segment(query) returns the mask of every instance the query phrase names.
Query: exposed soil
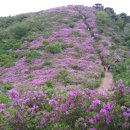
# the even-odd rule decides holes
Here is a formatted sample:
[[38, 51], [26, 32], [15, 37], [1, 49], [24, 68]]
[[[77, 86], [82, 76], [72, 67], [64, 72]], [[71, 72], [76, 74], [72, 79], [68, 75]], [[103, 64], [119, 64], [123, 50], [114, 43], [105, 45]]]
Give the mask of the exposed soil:
[[103, 77], [100, 87], [96, 90], [100, 91], [104, 90], [107, 91], [111, 88], [110, 84], [112, 83], [113, 79], [112, 73], [110, 72], [105, 72], [105, 74], [104, 79]]

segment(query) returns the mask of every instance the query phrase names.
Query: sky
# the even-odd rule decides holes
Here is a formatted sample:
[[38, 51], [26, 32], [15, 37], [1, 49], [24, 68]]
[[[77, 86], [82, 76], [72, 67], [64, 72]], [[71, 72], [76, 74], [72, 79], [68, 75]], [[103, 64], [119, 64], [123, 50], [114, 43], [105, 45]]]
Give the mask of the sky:
[[34, 12], [43, 10], [52, 8], [57, 7], [68, 5], [80, 5], [91, 6], [95, 4], [96, 3], [100, 3], [104, 5], [104, 7], [110, 7], [114, 9], [117, 14], [124, 12], [125, 13], [128, 15], [130, 15], [130, 0], [98, 0], [0, 0], [0, 17], [7, 16], [11, 16], [23, 13]]

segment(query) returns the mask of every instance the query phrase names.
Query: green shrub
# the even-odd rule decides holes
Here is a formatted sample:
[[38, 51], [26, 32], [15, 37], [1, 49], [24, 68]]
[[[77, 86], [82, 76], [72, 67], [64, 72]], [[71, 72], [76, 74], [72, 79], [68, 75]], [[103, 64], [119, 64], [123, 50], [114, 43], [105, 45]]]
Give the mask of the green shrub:
[[44, 84], [49, 88], [53, 88], [55, 85], [54, 81], [50, 80], [49, 80]]
[[55, 44], [45, 46], [45, 51], [49, 52], [53, 54], [58, 53], [62, 51], [62, 48], [60, 44], [57, 43]]
[[52, 129], [57, 130], [72, 130], [69, 125], [64, 125], [66, 124], [59, 122], [61, 123], [56, 123], [54, 124], [54, 128]]
[[44, 87], [44, 91], [49, 97], [54, 93], [54, 89], [46, 87], [45, 89]]
[[21, 42], [14, 41], [13, 43], [13, 41], [5, 40], [1, 43], [1, 49], [6, 50], [14, 49], [12, 50], [20, 49], [21, 45]]
[[129, 40], [125, 42], [124, 41], [123, 45], [129, 47], [130, 49], [130, 40]]
[[11, 104], [9, 99], [7, 95], [8, 94], [1, 93], [0, 96], [0, 105], [2, 103], [8, 105], [10, 105]]
[[73, 22], [75, 22], [82, 18], [82, 16], [80, 15], [75, 15], [73, 16], [69, 19]]
[[118, 36], [114, 36], [112, 39], [114, 42], [119, 43], [120, 43], [120, 38]]
[[[39, 70], [43, 68], [42, 64], [41, 66], [36, 66], [30, 67], [30, 70]], [[33, 77], [31, 76], [31, 74], [28, 78], [28, 79]]]
[[6, 92], [11, 89], [14, 87], [12, 85], [8, 83], [6, 84], [0, 83], [0, 89], [2, 92]]
[[16, 24], [13, 26], [11, 26], [10, 30], [10, 34], [14, 36], [13, 37], [17, 39], [21, 39], [22, 37], [26, 36], [29, 31], [29, 26], [24, 23], [20, 23], [22, 24]]
[[103, 71], [101, 71], [101, 77], [102, 79], [105, 75], [105, 72]]
[[68, 76], [68, 72], [66, 68], [62, 68], [57, 75], [57, 78], [64, 79]]
[[75, 70], [81, 70], [81, 68], [79, 66], [75, 65], [71, 65], [71, 68]]
[[102, 29], [97, 30], [100, 32], [98, 33], [104, 33], [104, 30]]
[[43, 65], [46, 66], [51, 66], [52, 64], [52, 62], [48, 60], [46, 60]]
[[48, 40], [44, 40], [43, 43], [43, 45], [35, 49], [40, 50], [45, 50], [47, 48], [45, 47], [49, 45], [49, 41]]
[[89, 88], [93, 90], [99, 87], [101, 83], [101, 80], [99, 79], [95, 79], [88, 82], [88, 83], [84, 85], [84, 88]]
[[126, 41], [130, 41], [130, 35], [126, 35], [124, 36], [125, 40]]
[[62, 68], [56, 76], [57, 79], [60, 79], [63, 85], [69, 85], [73, 83], [70, 81], [68, 72], [66, 68]]
[[[126, 81], [130, 82], [130, 60], [128, 57], [126, 60], [119, 63], [115, 65], [115, 64], [112, 65], [112, 69], [114, 80], [116, 81], [120, 79], [122, 79], [125, 83]], [[130, 84], [127, 85], [130, 87]]]
[[116, 31], [120, 31], [121, 30], [119, 26], [118, 25], [114, 25], [114, 30]]
[[71, 28], [74, 28], [74, 24], [70, 23], [68, 26]]
[[79, 37], [80, 36], [80, 32], [72, 32], [70, 35], [70, 36]]
[[62, 42], [61, 46], [62, 50], [66, 49], [67, 48], [72, 48], [73, 46], [73, 44], [63, 44]]
[[0, 57], [0, 66], [4, 66], [5, 65], [7, 67], [11, 67], [13, 64], [15, 60], [16, 62], [16, 58], [14, 56], [7, 54], [1, 54]]
[[90, 56], [90, 58], [92, 61], [96, 61], [97, 57], [96, 55], [92, 55], [94, 56]]
[[26, 56], [26, 58], [25, 62], [31, 62], [32, 59], [39, 58], [41, 56], [38, 52], [34, 51], [30, 51], [32, 52], [27, 52], [22, 55]]
[[21, 40], [22, 42], [26, 41], [31, 42], [37, 38], [37, 36], [32, 34], [28, 35], [27, 36], [22, 38]]
[[49, 45], [49, 41], [48, 40], [44, 40], [43, 43], [44, 47], [45, 46]]
[[127, 66], [126, 63], [120, 63], [112, 66], [112, 70], [114, 73], [118, 73], [118, 74], [123, 72], [127, 70]]
[[113, 50], [115, 50], [117, 47], [118, 46], [112, 45], [111, 48]]
[[130, 35], [130, 23], [127, 23], [124, 28], [124, 34], [128, 36]]
[[46, 38], [48, 38], [52, 35], [51, 34], [50, 30], [48, 30], [44, 31], [41, 35], [42, 35]]
[[96, 15], [96, 20], [99, 25], [101, 24], [105, 24], [110, 25], [112, 23], [110, 15], [104, 11], [98, 11]]
[[[59, 53], [63, 50], [67, 48], [70, 48], [74, 46], [71, 44], [66, 44], [58, 42], [55, 43], [50, 45], [46, 45], [44, 48], [44, 50], [53, 54]], [[47, 44], [48, 44], [48, 43], [47, 42]]]

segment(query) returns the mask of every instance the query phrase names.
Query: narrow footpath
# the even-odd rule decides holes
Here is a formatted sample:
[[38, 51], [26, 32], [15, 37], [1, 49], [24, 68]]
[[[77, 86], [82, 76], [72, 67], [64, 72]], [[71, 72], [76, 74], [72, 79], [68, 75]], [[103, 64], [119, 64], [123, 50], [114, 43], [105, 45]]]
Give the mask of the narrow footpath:
[[[107, 71], [106, 70], [104, 78], [102, 78], [101, 84], [99, 88], [96, 89], [99, 91], [103, 91], [103, 90], [107, 92], [109, 92], [107, 91], [111, 88], [111, 84], [113, 81], [113, 77], [111, 72], [108, 72], [108, 68]], [[75, 8], [79, 13], [82, 17], [82, 19], [87, 28], [89, 28], [90, 35], [93, 37], [93, 33], [91, 31], [91, 27], [89, 27], [89, 26], [86, 22], [86, 18], [84, 14], [82, 14], [80, 10], [77, 8]], [[95, 48], [95, 51], [100, 58], [102, 62], [102, 60], [101, 57], [96, 49], [96, 47], [93, 43], [93, 47]], [[95, 37], [94, 38], [96, 41]]]
[[103, 77], [100, 87], [96, 90], [101, 91], [103, 90], [108, 91], [111, 87], [110, 83], [111, 84], [113, 80], [113, 78], [112, 73], [110, 72], [105, 72], [105, 74], [104, 79]]

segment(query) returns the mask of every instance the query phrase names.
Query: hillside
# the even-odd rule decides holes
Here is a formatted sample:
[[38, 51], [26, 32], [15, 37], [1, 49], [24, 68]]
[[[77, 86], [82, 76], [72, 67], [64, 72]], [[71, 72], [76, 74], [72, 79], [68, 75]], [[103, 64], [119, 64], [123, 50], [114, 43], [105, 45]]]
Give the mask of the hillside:
[[[43, 129], [48, 130], [94, 130], [98, 129], [107, 130], [126, 130], [130, 128], [129, 117], [130, 119], [130, 105], [129, 98], [130, 86], [128, 82], [130, 81], [130, 57], [130, 23], [129, 16], [123, 13], [117, 16], [112, 8], [102, 8], [86, 7], [81, 5], [77, 6], [68, 5], [70, 6], [60, 7], [34, 13], [23, 14], [12, 17], [1, 17], [0, 20], [0, 94], [0, 122], [1, 120], [0, 127], [3, 130], [7, 129], [12, 130], [39, 130]], [[102, 78], [107, 75], [104, 69], [103, 65], [110, 65], [111, 67], [110, 80], [107, 77], [102, 83]], [[105, 84], [109, 85], [109, 93], [102, 92], [102, 87]], [[112, 80], [112, 76], [116, 87], [111, 83], [108, 82]], [[101, 86], [101, 91], [97, 91], [99, 86]], [[125, 117], [123, 112], [127, 115]], [[116, 121], [117, 125], [113, 122]], [[112, 92], [110, 89], [112, 86]]]
[[[1, 66], [2, 64], [1, 71], [2, 75], [1, 75], [0, 79], [2, 83], [10, 83], [18, 88], [24, 89], [33, 88], [32, 86], [39, 86], [39, 88], [46, 84], [52, 84], [55, 88], [59, 88], [72, 89], [83, 86], [88, 85], [95, 87], [100, 83], [100, 79], [102, 75], [103, 71], [101, 67], [101, 62], [100, 58], [95, 50], [94, 45], [95, 42], [89, 31], [88, 28], [84, 22], [82, 16], [76, 8], [72, 6], [67, 6], [69, 7], [64, 7], [41, 12], [36, 14], [32, 14], [35, 16], [30, 16], [18, 24], [11, 25], [5, 29], [13, 32], [9, 35], [14, 35], [16, 39], [12, 38], [9, 39], [10, 47], [6, 49], [4, 55], [2, 51], [1, 60], [2, 58]], [[11, 40], [16, 40], [16, 44], [20, 43], [16, 47], [12, 47], [15, 43], [11, 43]], [[3, 46], [9, 46], [8, 43], [3, 43]], [[20, 32], [21, 38], [17, 36]], [[93, 11], [89, 10], [93, 13], [90, 15], [94, 15]], [[27, 36], [22, 36], [21, 32], [22, 33]], [[25, 30], [27, 34], [23, 33]], [[83, 8], [82, 6], [83, 10], [88, 11]], [[34, 25], [31, 28], [30, 25]], [[26, 30], [24, 26], [27, 26]], [[28, 32], [26, 31], [28, 27]], [[9, 66], [12, 67], [5, 68]], [[30, 88], [28, 87], [26, 86], [31, 86]], [[92, 23], [95, 24], [96, 27], [96, 23]]]

